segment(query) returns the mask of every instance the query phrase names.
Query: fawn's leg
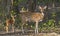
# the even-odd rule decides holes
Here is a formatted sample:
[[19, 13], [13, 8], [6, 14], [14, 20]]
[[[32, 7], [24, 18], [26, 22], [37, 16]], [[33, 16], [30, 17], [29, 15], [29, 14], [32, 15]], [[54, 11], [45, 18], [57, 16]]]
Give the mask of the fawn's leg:
[[14, 33], [14, 24], [12, 24], [12, 30]]
[[36, 23], [35, 34], [38, 34], [38, 21], [36, 21]]
[[23, 30], [24, 26], [23, 28], [24, 22], [21, 27], [22, 29], [22, 33], [24, 33], [24, 28]]
[[6, 23], [6, 32], [8, 32], [8, 23]]

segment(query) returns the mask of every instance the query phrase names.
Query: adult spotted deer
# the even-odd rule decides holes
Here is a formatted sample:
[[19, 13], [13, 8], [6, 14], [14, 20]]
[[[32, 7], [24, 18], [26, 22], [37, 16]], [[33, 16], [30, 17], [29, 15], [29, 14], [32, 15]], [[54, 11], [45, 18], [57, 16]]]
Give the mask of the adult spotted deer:
[[43, 7], [39, 6], [40, 12], [27, 12], [29, 11], [25, 12], [21, 12], [22, 24], [22, 31], [24, 34], [23, 25], [26, 24], [27, 21], [32, 21], [36, 23], [36, 24], [35, 27], [36, 25], [35, 29], [35, 33], [38, 34], [38, 23], [43, 20], [44, 16], [44, 12], [43, 14], [44, 10], [44, 8], [45, 10], [47, 6]]
[[6, 18], [6, 31], [7, 33], [9, 29], [9, 25], [12, 24], [12, 30], [14, 33], [14, 26], [15, 18], [13, 17], [16, 17], [11, 14], [11, 19]]

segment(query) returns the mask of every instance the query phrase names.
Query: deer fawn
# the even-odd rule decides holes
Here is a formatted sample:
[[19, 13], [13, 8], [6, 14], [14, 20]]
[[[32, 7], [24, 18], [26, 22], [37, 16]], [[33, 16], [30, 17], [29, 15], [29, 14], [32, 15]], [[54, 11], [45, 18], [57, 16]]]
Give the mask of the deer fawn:
[[47, 6], [43, 7], [39, 6], [39, 8], [41, 12], [40, 13], [36, 12], [21, 12], [22, 24], [22, 31], [24, 34], [23, 25], [26, 24], [27, 21], [31, 21], [36, 22], [36, 26], [35, 24], [36, 28], [35, 26], [35, 32], [37, 35], [38, 31], [38, 22], [42, 21], [44, 17], [44, 12], [43, 14], [44, 10], [44, 8], [45, 10]]
[[6, 18], [6, 32], [8, 32], [9, 28], [9, 24], [12, 24], [12, 29], [14, 33], [14, 24], [15, 20], [13, 15], [11, 13], [11, 19]]

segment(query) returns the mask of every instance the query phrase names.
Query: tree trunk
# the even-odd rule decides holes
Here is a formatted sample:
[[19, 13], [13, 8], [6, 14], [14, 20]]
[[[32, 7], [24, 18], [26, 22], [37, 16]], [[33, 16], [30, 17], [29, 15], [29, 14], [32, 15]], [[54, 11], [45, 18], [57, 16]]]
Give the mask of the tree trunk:
[[36, 0], [29, 0], [28, 3], [29, 9], [28, 7], [29, 11], [33, 11], [32, 12], [36, 9]]
[[52, 6], [54, 9], [55, 5], [55, 0], [53, 0], [52, 4], [53, 2]]

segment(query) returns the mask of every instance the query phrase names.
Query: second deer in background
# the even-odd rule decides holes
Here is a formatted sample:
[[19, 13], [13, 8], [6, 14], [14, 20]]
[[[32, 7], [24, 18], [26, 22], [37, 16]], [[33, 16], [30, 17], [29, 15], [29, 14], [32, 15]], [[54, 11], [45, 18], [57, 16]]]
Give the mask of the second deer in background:
[[14, 28], [15, 18], [13, 17], [16, 17], [11, 14], [11, 19], [8, 19], [8, 16], [6, 19], [6, 31], [7, 33], [9, 29], [9, 25], [12, 24], [12, 30], [14, 33]]

